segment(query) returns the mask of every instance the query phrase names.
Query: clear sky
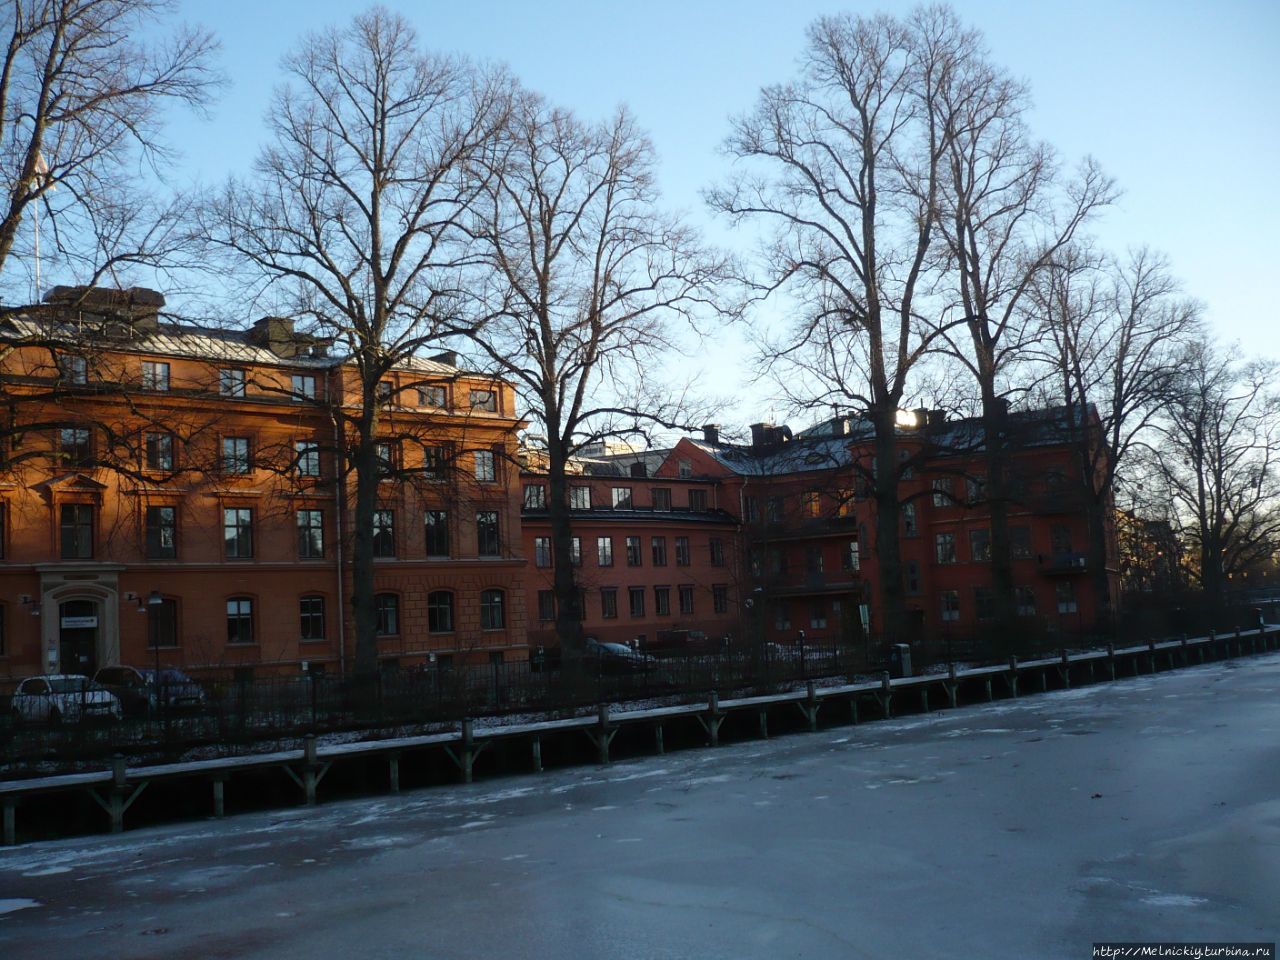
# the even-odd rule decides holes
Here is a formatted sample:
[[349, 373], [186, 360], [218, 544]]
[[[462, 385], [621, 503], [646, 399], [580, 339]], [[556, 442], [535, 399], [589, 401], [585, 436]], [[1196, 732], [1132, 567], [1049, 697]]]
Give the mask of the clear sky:
[[[1274, 0], [1142, 0], [961, 1], [954, 4], [963, 19], [986, 34], [994, 60], [1030, 83], [1035, 101], [1032, 126], [1069, 161], [1091, 153], [1118, 182], [1125, 195], [1094, 231], [1111, 250], [1145, 243], [1168, 254], [1187, 291], [1205, 302], [1207, 316], [1223, 341], [1239, 341], [1245, 353], [1280, 356], [1274, 262], [1280, 215], [1276, 178], [1280, 151], [1280, 4]], [[903, 13], [915, 4], [755, 0], [458, 2], [395, 0], [386, 4], [414, 21], [427, 47], [505, 63], [529, 86], [587, 117], [598, 117], [625, 102], [652, 136], [661, 160], [660, 177], [667, 203], [706, 223], [698, 191], [722, 175], [726, 162], [716, 152], [730, 115], [749, 108], [760, 85], [791, 78], [807, 24], [821, 14], [842, 11]], [[231, 83], [207, 122], [182, 121], [171, 131], [184, 156], [177, 178], [215, 180], [247, 168], [263, 136], [262, 118], [284, 54], [304, 31], [346, 21], [365, 5], [331, 0], [185, 0], [182, 15], [217, 32]], [[731, 332], [702, 364], [714, 393], [731, 393], [746, 375], [734, 365], [746, 354], [731, 347], [743, 335]], [[749, 388], [740, 392], [728, 420], [739, 423], [770, 411], [770, 398]], [[708, 230], [716, 240], [743, 242], [713, 225]]]

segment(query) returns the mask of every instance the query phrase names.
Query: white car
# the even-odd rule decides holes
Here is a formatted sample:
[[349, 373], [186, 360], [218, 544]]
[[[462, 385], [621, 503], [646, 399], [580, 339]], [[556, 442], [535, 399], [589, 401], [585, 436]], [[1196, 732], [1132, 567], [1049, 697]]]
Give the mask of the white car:
[[105, 688], [86, 677], [78, 675], [45, 675], [27, 678], [21, 682], [12, 698], [12, 713], [15, 724], [36, 723], [60, 724], [94, 720], [118, 720], [122, 714], [119, 700]]

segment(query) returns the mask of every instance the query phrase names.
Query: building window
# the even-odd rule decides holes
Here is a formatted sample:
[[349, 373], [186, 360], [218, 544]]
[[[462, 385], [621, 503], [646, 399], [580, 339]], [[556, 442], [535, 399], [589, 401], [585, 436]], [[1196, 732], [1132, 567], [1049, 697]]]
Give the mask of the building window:
[[447, 478], [448, 455], [446, 447], [438, 446], [428, 446], [423, 448], [423, 471], [425, 479], [433, 481], [443, 480]]
[[766, 513], [767, 521], [771, 523], [776, 523], [781, 521], [783, 511], [782, 498], [775, 496], [767, 497], [766, 506]]
[[616, 619], [618, 615], [617, 598], [617, 588], [601, 588], [600, 592], [601, 606], [601, 614], [603, 619]]
[[824, 571], [824, 562], [821, 545], [811, 545], [806, 548], [806, 571], [808, 575], [815, 576], [821, 575]]
[[379, 404], [385, 405], [391, 402], [395, 393], [395, 385], [392, 381], [384, 380], [379, 380], [375, 387], [375, 398]]
[[173, 451], [174, 447], [172, 434], [164, 432], [147, 432], [144, 437], [144, 448], [145, 462], [147, 469], [161, 471], [173, 471], [174, 459]]
[[300, 639], [304, 641], [313, 641], [324, 640], [326, 635], [325, 618], [325, 602], [323, 597], [313, 596], [300, 598], [299, 605], [300, 627]]
[[777, 603], [774, 607], [774, 625], [776, 630], [781, 631], [790, 630], [791, 626], [790, 611], [789, 605], [785, 603]]
[[939, 533], [935, 537], [936, 562], [940, 564], [949, 564], [957, 562], [955, 535], [951, 533]]
[[376, 510], [373, 514], [373, 530], [372, 534], [373, 556], [377, 558], [388, 558], [395, 557], [396, 553], [394, 518], [394, 510]]
[[669, 488], [653, 488], [651, 491], [651, 497], [652, 509], [656, 511], [670, 511], [672, 508], [671, 491]]
[[770, 573], [776, 575], [785, 574], [788, 569], [787, 557], [784, 551], [780, 548], [770, 548], [768, 553]]
[[68, 354], [62, 354], [57, 361], [61, 378], [71, 385], [87, 385], [88, 364], [85, 357]]
[[316, 377], [312, 375], [293, 374], [291, 378], [291, 400], [297, 402], [314, 401], [317, 395], [316, 386]]
[[1051, 552], [1055, 554], [1064, 554], [1072, 552], [1071, 533], [1069, 526], [1058, 524], [1053, 524], [1050, 529], [1051, 539]]
[[603, 567], [611, 567], [613, 564], [612, 537], [597, 537], [598, 566]]
[[541, 590], [537, 592], [538, 618], [541, 621], [551, 621], [555, 620], [555, 596], [553, 591], [549, 590]]
[[324, 557], [323, 511], [318, 509], [303, 509], [296, 512], [296, 519], [298, 542], [298, 554], [301, 559], [320, 559]]
[[1077, 605], [1073, 583], [1069, 581], [1061, 581], [1056, 586], [1056, 595], [1058, 611], [1061, 614], [1077, 613]]
[[243, 559], [252, 558], [253, 554], [252, 522], [253, 516], [252, 508], [224, 508], [224, 530], [225, 556], [229, 559]]
[[539, 484], [529, 484], [524, 486], [524, 508], [531, 510], [542, 510], [546, 509], [546, 489], [545, 485]]
[[487, 390], [471, 390], [469, 396], [470, 407], [474, 411], [479, 411], [497, 413], [497, 391]]
[[744, 506], [745, 522], [750, 523], [756, 523], [759, 519], [759, 512], [758, 501], [755, 496], [746, 496], [744, 499]]
[[223, 397], [244, 398], [246, 390], [246, 372], [242, 369], [224, 368], [219, 370], [219, 392]]
[[227, 616], [227, 644], [250, 644], [254, 643], [253, 602], [250, 598], [239, 597], [229, 599], [226, 604]]
[[297, 476], [312, 478], [320, 476], [320, 455], [319, 444], [313, 441], [295, 441], [295, 466]]
[[164, 598], [156, 602], [148, 602], [146, 607], [147, 619], [148, 648], [153, 650], [159, 648], [174, 648], [178, 646], [177, 620], [177, 602], [172, 599]]
[[994, 590], [987, 586], [979, 586], [974, 588], [975, 608], [975, 617], [979, 620], [989, 620], [995, 618], [995, 597]]
[[478, 555], [484, 557], [496, 557], [501, 555], [499, 520], [497, 511], [481, 511], [476, 513], [477, 547]]
[[631, 618], [642, 618], [645, 614], [645, 591], [644, 587], [638, 586], [629, 587], [629, 610]]
[[991, 558], [991, 537], [989, 529], [976, 529], [969, 532], [971, 557], [974, 562], [989, 562]]
[[535, 565], [540, 568], [548, 568], [552, 566], [552, 558], [551, 539], [548, 537], [535, 537]]
[[951, 506], [953, 502], [951, 494], [951, 478], [934, 478], [932, 485], [932, 504], [936, 507], [942, 507]]
[[632, 509], [632, 488], [628, 487], [612, 487], [612, 506], [616, 509]]
[[385, 441], [375, 443], [375, 469], [379, 478], [385, 478], [393, 476], [398, 471], [399, 457], [399, 449], [397, 443]]
[[847, 542], [842, 553], [842, 568], [847, 571], [856, 572], [860, 570], [860, 545], [859, 540], [855, 539]]
[[1032, 555], [1030, 530], [1029, 526], [1009, 526], [1010, 554], [1013, 559], [1029, 559]]
[[417, 389], [419, 406], [441, 409], [446, 409], [448, 405], [447, 388], [440, 385], [429, 385]]
[[453, 594], [448, 591], [434, 591], [428, 594], [428, 630], [432, 633], [448, 633], [453, 631]]
[[678, 474], [680, 478], [685, 479], [691, 478], [693, 474], [691, 462], [686, 459], [680, 459], [678, 463]]
[[1034, 617], [1036, 613], [1036, 602], [1034, 589], [1028, 586], [1020, 586], [1015, 589], [1016, 614], [1020, 617]]
[[591, 491], [589, 487], [583, 486], [572, 486], [570, 489], [570, 505], [571, 509], [580, 510], [591, 510]]
[[707, 491], [699, 489], [690, 489], [688, 492], [688, 504], [691, 511], [696, 512], [705, 512], [708, 507], [708, 500]]
[[505, 628], [505, 596], [503, 591], [499, 589], [490, 589], [481, 592], [480, 601], [480, 617], [482, 630], [499, 630]]
[[642, 555], [641, 538], [638, 536], [629, 536], [625, 538], [626, 561], [628, 566], [637, 567], [642, 565]]
[[578, 567], [582, 566], [582, 541], [580, 537], [572, 537], [570, 541], [570, 554], [571, 566]]
[[427, 557], [448, 557], [450, 552], [449, 543], [448, 519], [445, 511], [428, 510], [424, 512], [426, 551]]
[[941, 620], [945, 622], [958, 621], [960, 617], [960, 603], [959, 592], [955, 590], [949, 590], [941, 592]]
[[902, 512], [904, 537], [914, 537], [918, 536], [918, 524], [915, 503], [907, 503], [902, 505]]
[[811, 518], [817, 518], [821, 516], [821, 503], [819, 491], [813, 490], [804, 492], [802, 499], [802, 507], [804, 516]]
[[91, 431], [86, 428], [62, 428], [59, 432], [59, 452], [60, 458], [64, 465], [75, 466], [88, 466], [92, 464], [93, 456]]
[[399, 614], [399, 598], [397, 594], [383, 593], [375, 595], [376, 636], [395, 636], [400, 633]]
[[966, 499], [968, 504], [972, 505], [981, 503], [985, 498], [986, 477], [982, 474], [977, 476], [967, 477], [965, 481], [966, 489]]
[[724, 553], [724, 548], [722, 539], [715, 537], [709, 538], [709, 546], [710, 562], [712, 566], [724, 566], [725, 562]]
[[665, 586], [654, 586], [654, 598], [655, 614], [661, 616], [669, 616], [671, 613], [670, 600], [670, 588]]
[[222, 453], [221, 468], [223, 473], [229, 475], [244, 475], [250, 473], [250, 442], [248, 438], [242, 437], [222, 437]]
[[694, 612], [694, 587], [691, 585], [681, 585], [678, 589], [679, 610], [682, 615], [692, 615]]
[[492, 451], [474, 451], [474, 467], [475, 479], [479, 482], [496, 482], [496, 470], [494, 454]]
[[713, 601], [713, 609], [716, 614], [724, 614], [728, 612], [728, 589], [727, 585], [713, 585], [712, 589]]
[[914, 560], [908, 560], [905, 566], [905, 591], [907, 595], [916, 596], [921, 593], [921, 587], [920, 566], [918, 561]]
[[60, 509], [61, 559], [88, 559], [93, 557], [93, 539], [94, 509], [92, 505], [82, 504], [63, 504]]
[[148, 559], [172, 559], [176, 557], [176, 508], [172, 506], [147, 506], [145, 514], [145, 552]]
[[166, 392], [170, 390], [170, 364], [166, 362], [148, 361], [142, 361], [142, 388], [149, 391]]
[[810, 618], [810, 629], [825, 629], [827, 626], [827, 613], [826, 606], [822, 600], [815, 600], [811, 603]]
[[675, 542], [676, 566], [689, 566], [691, 561], [689, 537], [685, 536], [676, 536]]
[[662, 567], [667, 565], [667, 550], [665, 537], [651, 537], [651, 544], [652, 564], [656, 567]]

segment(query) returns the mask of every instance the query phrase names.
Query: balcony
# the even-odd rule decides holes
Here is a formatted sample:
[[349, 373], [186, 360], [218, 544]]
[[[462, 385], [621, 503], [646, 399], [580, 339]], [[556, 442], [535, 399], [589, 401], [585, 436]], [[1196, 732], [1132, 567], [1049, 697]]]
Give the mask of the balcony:
[[1082, 574], [1087, 572], [1087, 555], [1083, 553], [1073, 552], [1038, 554], [1038, 560], [1041, 572], [1045, 575], [1052, 576], [1065, 576]]

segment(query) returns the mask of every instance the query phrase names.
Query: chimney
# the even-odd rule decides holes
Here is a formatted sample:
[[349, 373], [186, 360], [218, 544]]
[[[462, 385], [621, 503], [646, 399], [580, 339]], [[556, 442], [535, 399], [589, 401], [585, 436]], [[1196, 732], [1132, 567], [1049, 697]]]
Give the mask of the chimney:
[[142, 287], [133, 287], [126, 289], [80, 285], [74, 286], [59, 285], [52, 288], [42, 299], [48, 304], [116, 320], [124, 320], [138, 330], [155, 330], [158, 326], [158, 312], [165, 304], [165, 297], [157, 291]]
[[248, 340], [255, 345], [264, 347], [281, 357], [296, 357], [303, 354], [305, 346], [301, 339], [295, 335], [294, 322], [291, 318], [272, 316], [264, 316], [253, 323]]
[[456, 351], [444, 351], [429, 357], [430, 360], [452, 367], [456, 368], [458, 363], [458, 355]]
[[846, 435], [847, 429], [847, 422], [845, 418], [841, 416], [836, 416], [830, 422], [830, 428], [831, 436], [836, 437], [842, 437]]
[[751, 445], [753, 449], [760, 449], [766, 446], [770, 443], [773, 429], [772, 424], [762, 423], [750, 424], [751, 436]]
[[630, 477], [635, 478], [643, 478], [647, 477], [647, 470], [644, 461], [637, 461], [630, 464]]
[[709, 445], [719, 445], [719, 428], [717, 424], [708, 424], [703, 426], [703, 434], [705, 443]]

